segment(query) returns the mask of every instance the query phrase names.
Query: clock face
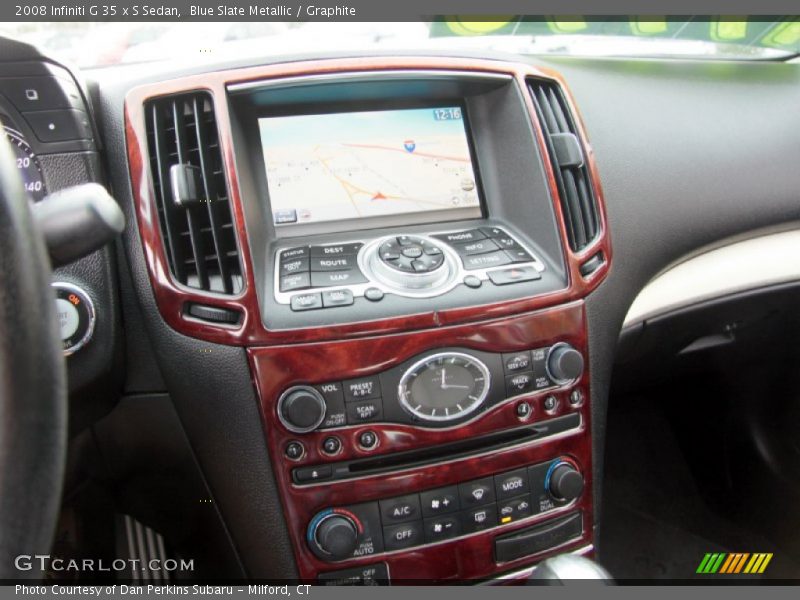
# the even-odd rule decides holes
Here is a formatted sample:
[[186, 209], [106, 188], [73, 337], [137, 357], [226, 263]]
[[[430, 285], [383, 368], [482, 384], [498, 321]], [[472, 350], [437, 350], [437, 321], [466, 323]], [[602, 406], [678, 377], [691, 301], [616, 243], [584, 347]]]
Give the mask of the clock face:
[[490, 383], [490, 374], [488, 368], [478, 359], [467, 354], [454, 352], [445, 352], [426, 357], [413, 365], [407, 370], [401, 379], [398, 390], [400, 403], [407, 412], [422, 420], [429, 421], [447, 421], [459, 419], [471, 413], [480, 407], [488, 394]]

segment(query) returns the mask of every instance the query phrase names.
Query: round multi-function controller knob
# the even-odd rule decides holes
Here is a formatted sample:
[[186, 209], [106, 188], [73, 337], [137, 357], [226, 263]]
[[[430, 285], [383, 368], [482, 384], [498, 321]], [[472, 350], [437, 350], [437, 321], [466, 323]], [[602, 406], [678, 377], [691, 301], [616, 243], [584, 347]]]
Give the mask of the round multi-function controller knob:
[[434, 294], [452, 284], [458, 270], [458, 257], [452, 249], [432, 238], [421, 236], [402, 235], [379, 239], [367, 245], [359, 264], [366, 275], [391, 290], [413, 296]]
[[563, 501], [571, 501], [580, 497], [584, 487], [584, 480], [582, 474], [573, 466], [567, 463], [561, 463], [555, 467], [550, 475], [549, 482], [549, 492], [557, 499]]
[[584, 359], [580, 352], [568, 344], [564, 343], [559, 343], [552, 347], [548, 355], [547, 362], [547, 371], [551, 379], [555, 382], [561, 384], [576, 380], [582, 376], [584, 368]]
[[320, 393], [313, 388], [306, 386], [297, 386], [289, 389], [280, 396], [277, 409], [280, 422], [289, 430], [296, 433], [306, 433], [314, 430], [324, 421], [326, 413], [326, 404]]
[[311, 523], [309, 534], [309, 543], [312, 550], [318, 557], [324, 560], [342, 560], [352, 556], [358, 544], [359, 529], [356, 523], [348, 516], [336, 513], [331, 513]]
[[402, 273], [428, 273], [437, 269], [444, 264], [444, 254], [442, 249], [432, 242], [415, 236], [400, 236], [396, 238], [392, 238], [383, 242], [378, 249], [378, 255], [383, 263], [395, 270]]

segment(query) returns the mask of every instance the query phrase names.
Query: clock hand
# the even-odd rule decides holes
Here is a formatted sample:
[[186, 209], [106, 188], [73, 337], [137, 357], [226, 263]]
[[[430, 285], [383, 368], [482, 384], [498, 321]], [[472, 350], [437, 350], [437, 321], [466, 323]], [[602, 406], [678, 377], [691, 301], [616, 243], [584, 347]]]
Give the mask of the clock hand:
[[447, 384], [443, 386], [442, 385], [442, 389], [470, 389], [470, 386], [463, 385], [459, 385]]
[[441, 386], [442, 390], [447, 388], [446, 379], [446, 372], [445, 368], [442, 368], [441, 375]]

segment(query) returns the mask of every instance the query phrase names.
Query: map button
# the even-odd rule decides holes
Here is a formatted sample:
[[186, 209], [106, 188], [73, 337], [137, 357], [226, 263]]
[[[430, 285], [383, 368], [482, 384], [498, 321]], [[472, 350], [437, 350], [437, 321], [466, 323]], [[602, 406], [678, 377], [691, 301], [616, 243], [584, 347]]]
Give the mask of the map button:
[[314, 287], [328, 287], [350, 285], [362, 283], [367, 283], [368, 281], [358, 269], [347, 269], [349, 270], [324, 272], [311, 272], [311, 285]]

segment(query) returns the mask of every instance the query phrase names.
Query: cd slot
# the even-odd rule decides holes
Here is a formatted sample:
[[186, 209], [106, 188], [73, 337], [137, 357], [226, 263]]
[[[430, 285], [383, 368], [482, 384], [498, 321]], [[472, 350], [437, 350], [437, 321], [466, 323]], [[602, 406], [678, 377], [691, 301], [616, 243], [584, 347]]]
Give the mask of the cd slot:
[[[335, 463], [326, 467], [331, 469], [330, 474], [324, 481], [343, 480], [416, 468], [436, 463], [461, 459], [479, 454], [495, 452], [516, 445], [544, 438], [578, 428], [581, 422], [580, 416], [577, 412], [523, 427], [456, 442], [425, 448], [376, 457]], [[298, 476], [298, 471], [311, 469], [315, 467], [304, 467], [293, 471], [294, 482], [301, 485], [306, 484], [320, 483], [320, 480], [310, 481]]]

